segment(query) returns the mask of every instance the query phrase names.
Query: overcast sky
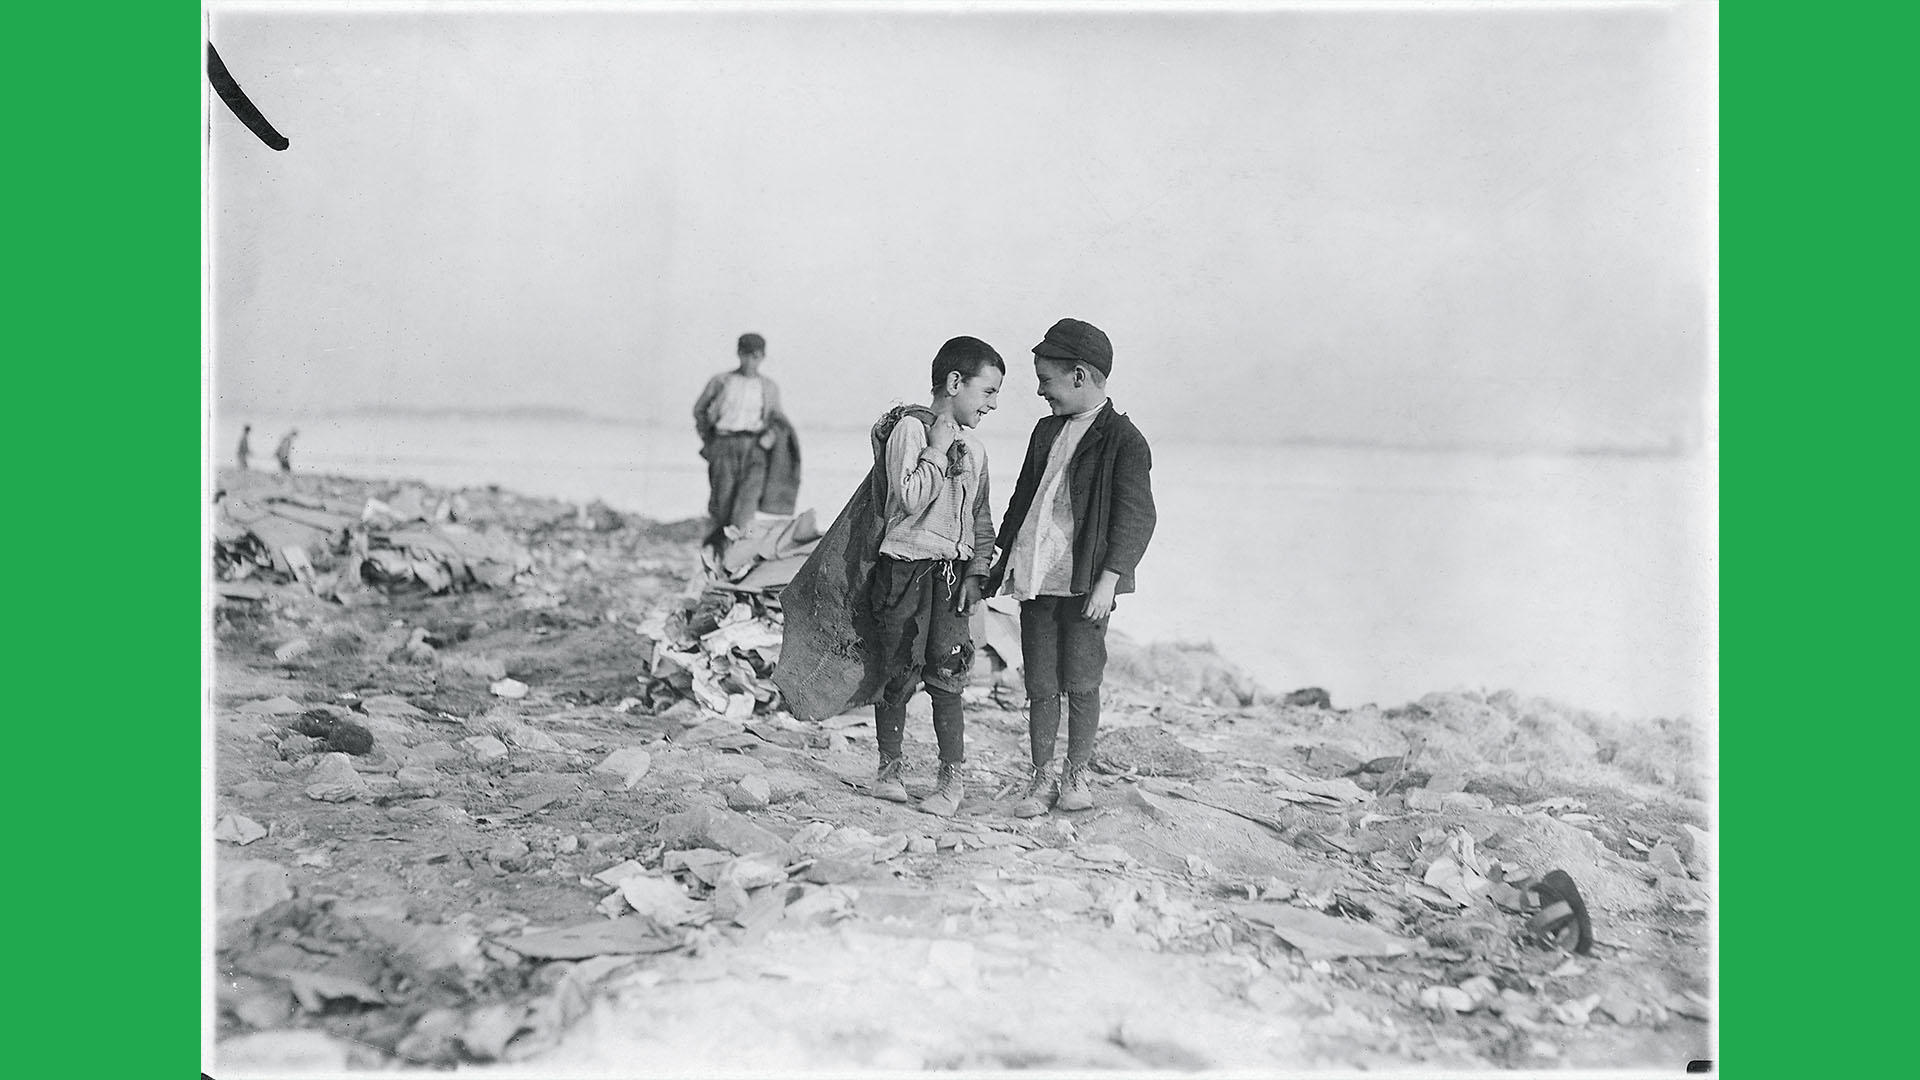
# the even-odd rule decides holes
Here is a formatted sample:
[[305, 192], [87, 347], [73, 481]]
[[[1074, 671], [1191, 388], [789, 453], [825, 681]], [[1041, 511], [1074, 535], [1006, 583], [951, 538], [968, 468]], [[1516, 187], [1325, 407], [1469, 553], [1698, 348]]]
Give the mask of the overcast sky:
[[1020, 7], [965, 12], [886, 5], [787, 8], [214, 4], [209, 34], [235, 78], [292, 146], [274, 153], [210, 98], [209, 220], [215, 408], [282, 412], [397, 403], [425, 407], [572, 406], [607, 415], [678, 421], [745, 329], [767, 336], [772, 374], [801, 426], [867, 423], [847, 411], [850, 386], [919, 398], [932, 351], [955, 333], [980, 335], [1009, 358], [1015, 397], [1031, 395], [1030, 345], [1062, 314], [1098, 323], [1115, 342], [1114, 398], [1158, 437], [1238, 435], [1452, 443], [1640, 445], [1699, 435], [1711, 366], [1715, 167], [1715, 14], [1711, 4], [1321, 5], [1211, 11]]

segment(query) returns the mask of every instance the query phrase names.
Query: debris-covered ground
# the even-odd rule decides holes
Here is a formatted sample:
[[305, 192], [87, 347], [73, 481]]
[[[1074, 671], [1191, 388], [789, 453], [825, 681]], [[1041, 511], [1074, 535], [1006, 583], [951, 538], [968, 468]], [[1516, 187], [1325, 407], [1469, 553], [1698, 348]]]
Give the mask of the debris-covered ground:
[[[1711, 849], [1700, 754], [1684, 724], [1606, 719], [1508, 695], [1438, 694], [1390, 708], [1345, 708], [1313, 689], [1270, 695], [1204, 648], [1114, 642], [1092, 811], [1012, 818], [1026, 756], [1017, 667], [1004, 613], [989, 613], [968, 722], [967, 799], [949, 820], [864, 795], [875, 757], [868, 712], [805, 725], [782, 713], [767, 673], [778, 652], [778, 582], [812, 522], [771, 529], [754, 565], [703, 569], [698, 521], [666, 525], [495, 491], [230, 475], [216, 511], [213, 716], [218, 1074], [504, 1062], [548, 1072], [892, 1068], [1290, 1068], [1681, 1067], [1711, 1056]], [[1575, 955], [1529, 934], [1530, 885], [1556, 869], [1573, 879], [1592, 917], [1592, 949]], [[931, 788], [934, 757], [923, 697], [909, 720], [910, 791]]]

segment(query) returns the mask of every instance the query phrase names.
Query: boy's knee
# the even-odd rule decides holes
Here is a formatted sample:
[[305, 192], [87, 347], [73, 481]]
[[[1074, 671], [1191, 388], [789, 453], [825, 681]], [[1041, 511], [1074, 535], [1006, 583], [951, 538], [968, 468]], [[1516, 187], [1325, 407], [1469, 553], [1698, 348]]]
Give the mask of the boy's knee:
[[894, 677], [883, 686], [880, 699], [881, 703], [894, 708], [904, 707], [918, 689], [921, 681], [921, 672], [916, 669], [911, 669]]
[[974, 647], [970, 641], [964, 641], [950, 646], [945, 653], [935, 659], [925, 670], [924, 675], [928, 688], [956, 694], [965, 689], [971, 674], [974, 654]]

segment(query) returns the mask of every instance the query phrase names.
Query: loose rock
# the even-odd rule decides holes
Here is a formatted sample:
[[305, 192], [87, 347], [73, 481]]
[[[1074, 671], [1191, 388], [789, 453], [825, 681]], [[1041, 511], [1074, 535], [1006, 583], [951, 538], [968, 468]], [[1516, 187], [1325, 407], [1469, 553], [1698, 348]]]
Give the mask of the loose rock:
[[736, 813], [710, 807], [697, 807], [691, 810], [666, 816], [661, 822], [658, 839], [669, 848], [707, 847], [725, 850], [738, 854], [764, 852], [777, 854], [784, 858], [791, 854], [790, 846], [774, 834]]
[[764, 809], [771, 803], [771, 791], [767, 780], [761, 776], [747, 776], [726, 788], [726, 798], [730, 808], [742, 811]]
[[395, 775], [395, 779], [402, 790], [425, 795], [436, 794], [443, 776], [436, 769], [414, 765], [402, 767]]
[[367, 783], [353, 767], [348, 755], [336, 752], [324, 755], [309, 777], [306, 793], [310, 799], [329, 802], [342, 802], [360, 798], [370, 793]]
[[293, 896], [289, 870], [272, 861], [252, 859], [222, 860], [217, 861], [215, 909], [219, 923], [252, 917]]
[[619, 789], [631, 789], [646, 775], [651, 766], [652, 756], [648, 751], [637, 747], [626, 747], [615, 751], [590, 771], [596, 780], [618, 785]]
[[481, 764], [486, 764], [503, 759], [508, 756], [508, 749], [502, 741], [492, 736], [474, 736], [459, 741], [455, 746]]
[[252, 819], [243, 815], [227, 814], [216, 823], [213, 833], [216, 840], [232, 843], [238, 846], [244, 846], [265, 837], [268, 831]]

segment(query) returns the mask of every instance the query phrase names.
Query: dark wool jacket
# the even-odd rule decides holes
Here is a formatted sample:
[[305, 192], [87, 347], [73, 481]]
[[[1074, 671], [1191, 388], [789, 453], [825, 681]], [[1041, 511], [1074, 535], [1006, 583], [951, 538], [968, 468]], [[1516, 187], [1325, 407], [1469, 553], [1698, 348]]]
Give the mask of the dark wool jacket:
[[[1103, 571], [1112, 570], [1120, 574], [1115, 594], [1134, 592], [1134, 572], [1150, 541], [1157, 519], [1150, 483], [1151, 450], [1144, 436], [1109, 400], [1085, 433], [1067, 468], [1074, 525], [1072, 587], [1073, 595], [1087, 595]], [[1037, 422], [996, 542], [1001, 550], [988, 582], [988, 595], [997, 593], [1005, 579], [1010, 552], [1035, 497], [1054, 440], [1065, 427], [1068, 417], [1050, 416]]]

